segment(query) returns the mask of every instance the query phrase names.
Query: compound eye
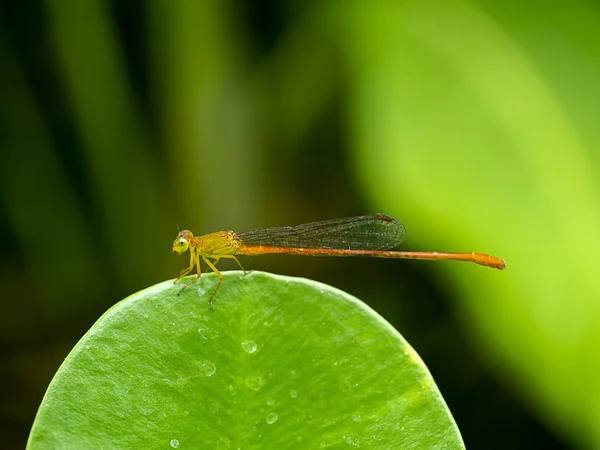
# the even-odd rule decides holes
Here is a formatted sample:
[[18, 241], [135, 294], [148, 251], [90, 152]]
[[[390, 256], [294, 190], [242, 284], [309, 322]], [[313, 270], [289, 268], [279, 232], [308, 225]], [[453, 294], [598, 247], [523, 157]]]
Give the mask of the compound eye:
[[185, 252], [188, 250], [189, 244], [188, 240], [182, 237], [178, 237], [173, 244], [173, 251], [178, 253], [180, 254]]

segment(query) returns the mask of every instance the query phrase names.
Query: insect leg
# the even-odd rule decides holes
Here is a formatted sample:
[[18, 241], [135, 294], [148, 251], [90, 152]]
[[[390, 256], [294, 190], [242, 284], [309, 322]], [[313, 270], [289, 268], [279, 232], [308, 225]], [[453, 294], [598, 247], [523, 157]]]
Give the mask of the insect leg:
[[203, 256], [202, 258], [207, 264], [215, 273], [219, 278], [220, 279], [218, 284], [214, 291], [210, 297], [209, 301], [211, 311], [213, 308], [213, 304], [212, 304], [214, 296], [220, 287], [223, 281], [223, 276], [220, 271], [216, 268], [215, 264], [219, 261], [220, 257], [215, 259], [214, 263], [210, 261], [210, 260]]
[[190, 260], [189, 267], [186, 268], [181, 271], [180, 274], [174, 282], [174, 284], [193, 270], [195, 263], [195, 250], [194, 248], [190, 248]]
[[235, 255], [222, 255], [219, 257], [224, 258], [233, 259], [244, 273], [245, 275], [246, 273], [246, 271], [239, 261]]
[[[190, 267], [190, 272], [192, 268], [193, 270], [194, 264], [197, 268], [197, 275], [195, 279], [193, 279], [185, 285], [182, 288], [177, 295], [178, 295], [186, 288], [193, 283], [197, 281], [198, 281], [201, 276], [201, 269], [199, 257], [200, 257], [199, 253], [195, 252], [194, 251], [194, 255], [192, 258], [196, 261], [192, 262], [192, 263]], [[189, 249], [192, 250], [194, 249]]]

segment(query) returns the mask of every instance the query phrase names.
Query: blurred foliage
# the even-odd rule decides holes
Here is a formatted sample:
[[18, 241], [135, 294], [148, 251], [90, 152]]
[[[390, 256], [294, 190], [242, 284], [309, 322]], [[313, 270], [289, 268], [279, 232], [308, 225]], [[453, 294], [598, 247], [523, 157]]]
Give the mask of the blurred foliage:
[[469, 264], [267, 257], [245, 262], [248, 267], [305, 276], [327, 282], [368, 301], [403, 333], [428, 364], [470, 448], [529, 448], [600, 447], [600, 278], [596, 273], [600, 223], [598, 194], [600, 75], [600, 5], [584, 0], [526, 1], [458, 0], [317, 2], [265, 1], [87, 1], [5, 2], [0, 5], [0, 295], [3, 307], [0, 329], [1, 380], [0, 441], [10, 447], [22, 446], [45, 388], [63, 357], [103, 311], [127, 294], [176, 275], [185, 262], [169, 253], [177, 225], [199, 232], [281, 225], [381, 211], [401, 218], [409, 231], [405, 249], [481, 251], [507, 258], [508, 270], [499, 273]]

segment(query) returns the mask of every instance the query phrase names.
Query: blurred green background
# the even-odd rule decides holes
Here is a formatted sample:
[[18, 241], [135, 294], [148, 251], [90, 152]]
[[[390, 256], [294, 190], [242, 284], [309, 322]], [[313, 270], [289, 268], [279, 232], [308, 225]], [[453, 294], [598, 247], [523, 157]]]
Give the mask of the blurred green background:
[[364, 1], [217, 0], [197, 1], [2, 1], [0, 10], [0, 441], [3, 448], [22, 448], [46, 386], [68, 351], [105, 310], [133, 292], [177, 275], [188, 261], [170, 253], [178, 225], [201, 234], [224, 229], [240, 230], [379, 212], [397, 216], [409, 229], [405, 250], [482, 251], [507, 259], [504, 273], [465, 263], [271, 256], [242, 260], [244, 267], [312, 278], [336, 286], [366, 301], [396, 327], [423, 357], [446, 399], [469, 448], [504, 449], [600, 448], [600, 192], [600, 3], [580, 0]]

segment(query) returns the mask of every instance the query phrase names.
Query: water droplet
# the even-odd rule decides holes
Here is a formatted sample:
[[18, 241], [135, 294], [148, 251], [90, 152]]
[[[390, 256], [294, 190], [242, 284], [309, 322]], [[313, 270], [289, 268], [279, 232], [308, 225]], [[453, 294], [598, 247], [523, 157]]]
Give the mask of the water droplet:
[[201, 285], [198, 285], [197, 290], [198, 295], [201, 297], [207, 292]]
[[248, 376], [245, 383], [247, 387], [255, 391], [260, 389], [264, 383], [264, 381], [261, 375], [254, 375], [252, 376]]
[[354, 422], [360, 422], [362, 419], [360, 415], [357, 415], [353, 418]]
[[325, 442], [321, 442], [320, 445], [322, 448], [326, 447], [327, 445]]
[[249, 353], [253, 353], [255, 352], [257, 348], [257, 344], [254, 341], [250, 340], [246, 340], [242, 342], [241, 345], [244, 350]]
[[297, 443], [302, 443], [303, 441], [303, 437], [299, 436], [296, 438]]
[[219, 336], [219, 332], [215, 329], [208, 327], [198, 328], [198, 334], [199, 332], [202, 336], [202, 337], [208, 340], [217, 338]]
[[177, 448], [179, 445], [179, 441], [176, 439], [172, 439], [170, 442], [171, 447], [173, 448]]
[[267, 415], [266, 420], [267, 424], [270, 424], [268, 425], [275, 423], [278, 419], [279, 418], [277, 413], [273, 412], [272, 412]]
[[358, 441], [355, 439], [349, 436], [346, 438], [346, 442], [351, 445], [357, 447], [359, 446]]
[[275, 400], [271, 399], [270, 398], [267, 402], [267, 405], [270, 406], [274, 406], [275, 404]]
[[181, 351], [179, 350], [181, 350], [179, 345], [175, 343], [174, 342], [171, 346], [171, 349], [176, 353]]
[[115, 394], [121, 397], [124, 397], [128, 395], [130, 391], [130, 389], [129, 387], [125, 387], [117, 386], [119, 387], [115, 387]]
[[196, 361], [196, 364], [199, 369], [199, 374], [200, 376], [209, 377], [215, 374], [216, 372], [216, 368], [215, 364], [207, 360], [199, 360], [201, 361]]
[[405, 427], [403, 425], [401, 428], [401, 431], [404, 431]]
[[269, 322], [268, 321], [264, 321], [263, 324], [264, 326], [268, 326], [269, 324]]
[[148, 416], [154, 413], [156, 409], [156, 400], [150, 397], [147, 397], [142, 403], [140, 407], [140, 411], [142, 415], [147, 416]]
[[290, 392], [290, 396], [293, 398], [297, 398], [298, 392], [295, 390], [291, 390]]

